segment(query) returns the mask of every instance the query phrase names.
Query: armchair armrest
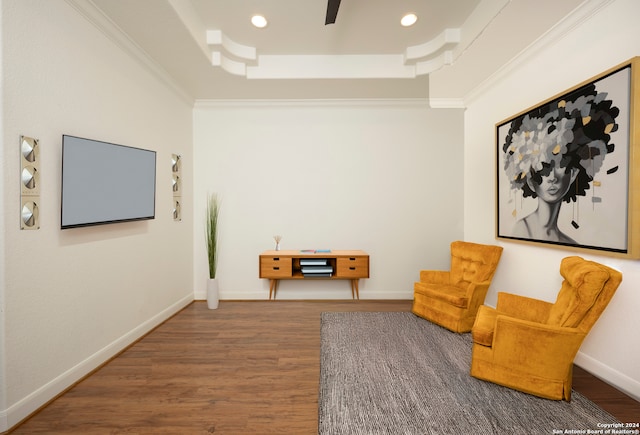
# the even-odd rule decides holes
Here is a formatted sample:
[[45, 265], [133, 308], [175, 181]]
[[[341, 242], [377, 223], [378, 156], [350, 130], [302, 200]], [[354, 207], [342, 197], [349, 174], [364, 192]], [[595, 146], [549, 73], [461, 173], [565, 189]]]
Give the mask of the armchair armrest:
[[475, 313], [481, 305], [483, 305], [491, 282], [485, 281], [486, 282], [474, 283], [470, 283], [467, 288], [466, 295], [469, 301], [469, 306], [470, 312]]
[[434, 284], [438, 284], [447, 285], [450, 283], [450, 271], [425, 270], [420, 270], [420, 282], [426, 282]]
[[503, 292], [499, 292], [496, 309], [502, 313], [518, 318], [540, 323], [546, 323], [548, 319], [550, 311], [553, 305], [548, 302], [523, 296]]
[[500, 314], [497, 317], [492, 346], [494, 362], [506, 367], [525, 367], [527, 372], [535, 373], [544, 378], [557, 378], [565, 376], [567, 368], [573, 361], [586, 335], [577, 329], [544, 324], [515, 318]]

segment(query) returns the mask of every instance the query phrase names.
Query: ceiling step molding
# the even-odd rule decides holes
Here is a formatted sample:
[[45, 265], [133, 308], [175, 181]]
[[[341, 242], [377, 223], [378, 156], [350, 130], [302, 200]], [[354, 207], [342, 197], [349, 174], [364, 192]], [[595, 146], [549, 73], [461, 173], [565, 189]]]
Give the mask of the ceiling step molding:
[[360, 79], [383, 78], [416, 78], [415, 66], [405, 65], [403, 54], [395, 55], [262, 55], [258, 57], [258, 66], [247, 67], [247, 79]]
[[206, 38], [207, 44], [220, 47], [229, 54], [234, 57], [250, 61], [257, 61], [257, 51], [255, 47], [240, 44], [227, 37], [221, 30], [208, 30], [206, 33]]
[[455, 46], [461, 42], [461, 29], [454, 28], [456, 29], [446, 29], [439, 35], [432, 40], [422, 44], [408, 47], [405, 51], [405, 62], [408, 64], [416, 63], [423, 59], [431, 58], [435, 55], [444, 50], [451, 51]]
[[243, 76], [247, 76], [247, 63], [251, 66], [257, 65], [257, 51], [255, 47], [240, 44], [227, 37], [221, 30], [208, 30], [206, 33], [206, 44], [220, 49], [214, 49], [211, 53], [211, 62], [213, 66], [218, 66], [227, 72], [234, 75]]

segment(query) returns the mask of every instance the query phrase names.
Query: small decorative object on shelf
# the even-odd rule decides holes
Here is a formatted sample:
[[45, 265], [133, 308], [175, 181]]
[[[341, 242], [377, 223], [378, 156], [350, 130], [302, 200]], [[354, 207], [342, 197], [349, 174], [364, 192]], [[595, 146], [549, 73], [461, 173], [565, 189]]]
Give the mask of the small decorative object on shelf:
[[278, 251], [280, 250], [280, 242], [282, 238], [282, 236], [280, 235], [276, 235], [275, 234], [274, 239], [276, 243], [275, 250]]

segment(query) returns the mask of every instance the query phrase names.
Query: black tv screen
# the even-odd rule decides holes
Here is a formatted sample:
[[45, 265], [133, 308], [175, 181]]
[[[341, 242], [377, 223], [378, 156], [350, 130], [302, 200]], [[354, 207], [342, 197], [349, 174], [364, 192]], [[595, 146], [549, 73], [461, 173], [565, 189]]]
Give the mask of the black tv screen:
[[61, 205], [61, 229], [120, 222], [151, 219], [155, 219], [156, 152], [137, 148], [67, 135], [63, 135], [62, 144], [62, 182]]

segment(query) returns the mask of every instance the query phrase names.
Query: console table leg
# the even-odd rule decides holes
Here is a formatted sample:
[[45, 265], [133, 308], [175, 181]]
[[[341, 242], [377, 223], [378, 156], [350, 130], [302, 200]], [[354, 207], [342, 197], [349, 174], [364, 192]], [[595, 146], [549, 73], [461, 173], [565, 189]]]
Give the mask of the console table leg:
[[352, 299], [356, 299], [356, 297], [359, 301], [359, 279], [352, 279], [351, 282]]
[[275, 300], [278, 283], [278, 280], [276, 279], [270, 279], [270, 285], [269, 300], [271, 300], [273, 294], [273, 299]]

